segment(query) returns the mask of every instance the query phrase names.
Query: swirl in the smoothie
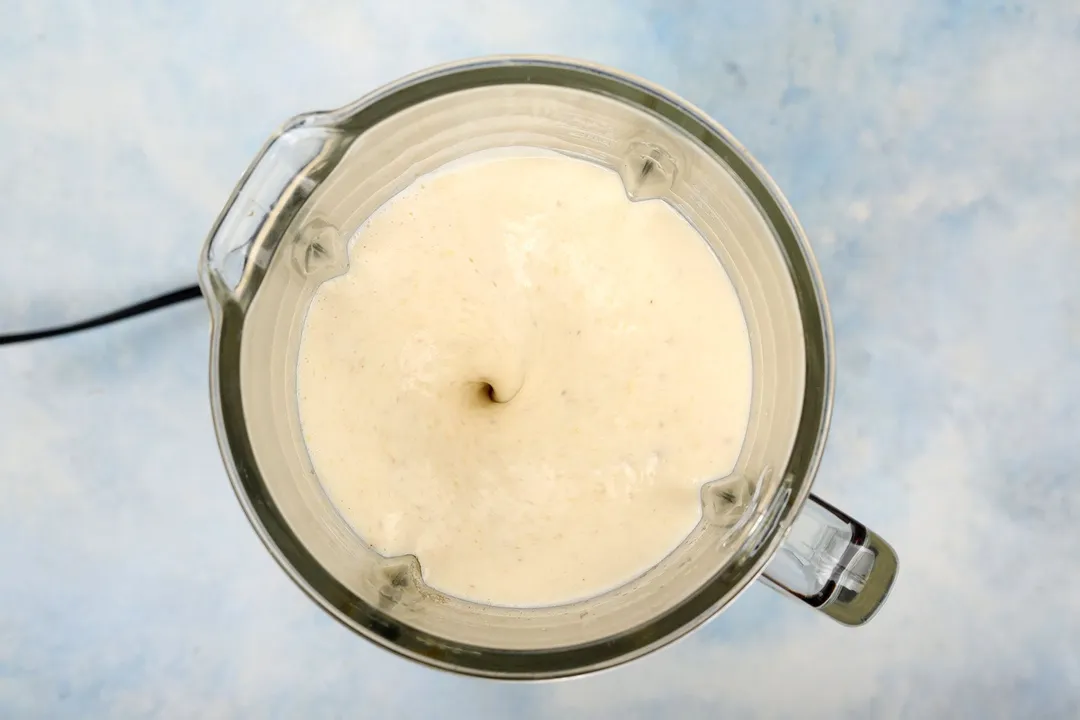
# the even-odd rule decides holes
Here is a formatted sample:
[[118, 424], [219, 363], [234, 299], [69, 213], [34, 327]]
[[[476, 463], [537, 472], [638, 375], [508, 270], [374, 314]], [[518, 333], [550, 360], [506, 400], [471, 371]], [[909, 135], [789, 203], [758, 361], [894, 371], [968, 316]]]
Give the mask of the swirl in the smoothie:
[[519, 155], [479, 156], [454, 168], [421, 178], [368, 219], [352, 242], [349, 272], [320, 286], [305, 321], [297, 370], [303, 435], [318, 476], [338, 509], [367, 543], [385, 556], [415, 554], [428, 584], [451, 595], [491, 604], [521, 606], [556, 604], [595, 595], [632, 579], [657, 563], [688, 535], [700, 518], [700, 486], [731, 471], [746, 431], [751, 389], [751, 358], [746, 326], [734, 288], [708, 245], [681, 215], [661, 200], [630, 202], [617, 174], [579, 159], [523, 152]]

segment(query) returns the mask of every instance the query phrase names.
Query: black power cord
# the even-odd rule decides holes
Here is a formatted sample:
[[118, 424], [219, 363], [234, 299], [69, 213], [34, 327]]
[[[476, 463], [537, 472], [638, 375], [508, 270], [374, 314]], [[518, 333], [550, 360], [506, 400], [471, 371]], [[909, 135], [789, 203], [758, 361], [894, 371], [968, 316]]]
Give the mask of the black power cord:
[[0, 346], [26, 342], [68, 334], [109, 324], [200, 297], [201, 291], [198, 285], [191, 285], [93, 318], [65, 325], [13, 334], [0, 335]]

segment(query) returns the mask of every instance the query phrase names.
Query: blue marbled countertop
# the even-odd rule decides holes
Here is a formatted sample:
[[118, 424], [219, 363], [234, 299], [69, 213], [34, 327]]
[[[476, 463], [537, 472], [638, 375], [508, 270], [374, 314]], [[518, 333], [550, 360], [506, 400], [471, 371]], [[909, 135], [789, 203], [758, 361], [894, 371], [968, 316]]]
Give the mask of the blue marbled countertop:
[[192, 281], [203, 236], [253, 154], [278, 123], [298, 112], [342, 104], [399, 75], [439, 61], [490, 52], [557, 52], [614, 65], [666, 85], [716, 116], [761, 160], [790, 198], [815, 246], [832, 302], [840, 367], [832, 436], [815, 490], [887, 536], [902, 558], [901, 576], [886, 609], [865, 629], [847, 630], [758, 586], [689, 639], [614, 671], [563, 683], [517, 686], [454, 677], [402, 661], [348, 633], [297, 590], [263, 549], [237, 505], [218, 456], [207, 401], [208, 316], [199, 302], [96, 332], [0, 350], [0, 717], [911, 717], [1078, 717], [1080, 711], [1080, 9], [1075, 2], [669, 2], [638, 0], [400, 3], [309, 0], [155, 3], [0, 0], [0, 332], [73, 319]]

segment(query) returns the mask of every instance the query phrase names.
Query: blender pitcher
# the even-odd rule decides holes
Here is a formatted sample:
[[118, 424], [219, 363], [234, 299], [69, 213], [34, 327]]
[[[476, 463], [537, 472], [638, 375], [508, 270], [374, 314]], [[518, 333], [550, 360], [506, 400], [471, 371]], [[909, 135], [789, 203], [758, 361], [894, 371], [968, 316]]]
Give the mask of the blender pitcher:
[[[846, 625], [864, 624], [883, 603], [897, 572], [897, 557], [887, 543], [860, 523], [809, 493], [826, 437], [833, 390], [833, 345], [824, 291], [806, 239], [788, 204], [763, 170], [731, 136], [702, 112], [657, 87], [608, 69], [559, 59], [510, 57], [461, 62], [412, 75], [339, 110], [297, 116], [269, 141], [241, 180], [206, 241], [199, 278], [213, 315], [210, 376], [213, 414], [221, 451], [239, 501], [264, 544], [294, 581], [329, 613], [361, 635], [402, 655], [436, 667], [487, 677], [534, 679], [574, 675], [618, 664], [673, 641], [722, 609], [761, 574], [767, 583]], [[588, 600], [552, 607], [522, 608], [487, 606], [447, 595], [425, 585], [417, 558], [379, 556], [337, 513], [312, 467], [301, 433], [296, 392], [296, 364], [304, 315], [318, 285], [346, 270], [350, 238], [375, 210], [418, 177], [472, 152], [511, 145], [543, 148], [595, 162], [619, 172], [630, 200], [660, 198], [682, 213], [711, 246], [737, 290], [749, 331], [753, 360], [752, 401], [747, 433], [734, 471], [703, 486], [701, 520], [684, 542], [656, 566], [625, 585]]]

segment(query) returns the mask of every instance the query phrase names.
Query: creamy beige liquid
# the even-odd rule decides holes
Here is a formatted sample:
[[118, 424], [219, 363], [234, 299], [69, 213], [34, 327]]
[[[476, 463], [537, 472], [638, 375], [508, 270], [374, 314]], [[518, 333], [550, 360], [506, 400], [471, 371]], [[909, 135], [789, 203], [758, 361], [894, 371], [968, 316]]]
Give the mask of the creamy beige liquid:
[[746, 430], [751, 392], [751, 358], [746, 326], [734, 288], [706, 243], [678, 213], [661, 201], [629, 202], [617, 174], [582, 160], [522, 150], [513, 154], [480, 154], [419, 180], [373, 215], [354, 238], [349, 271], [320, 286], [305, 321], [298, 365], [299, 406], [304, 436], [318, 476], [341, 513], [372, 547], [386, 556], [415, 554], [427, 583], [451, 595], [491, 604], [518, 606], [558, 604], [602, 593], [648, 570], [678, 545], [701, 518], [700, 486], [732, 471]]

